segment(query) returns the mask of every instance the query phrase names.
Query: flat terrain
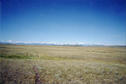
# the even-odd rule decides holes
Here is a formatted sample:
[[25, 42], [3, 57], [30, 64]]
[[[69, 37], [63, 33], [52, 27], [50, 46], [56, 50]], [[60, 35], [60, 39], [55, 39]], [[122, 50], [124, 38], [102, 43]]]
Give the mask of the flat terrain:
[[49, 46], [29, 45], [6, 45], [0, 44], [0, 84], [35, 84], [35, 70], [39, 75], [39, 77], [42, 84], [126, 84], [126, 47], [109, 47], [93, 46], [89, 47], [75, 46]]

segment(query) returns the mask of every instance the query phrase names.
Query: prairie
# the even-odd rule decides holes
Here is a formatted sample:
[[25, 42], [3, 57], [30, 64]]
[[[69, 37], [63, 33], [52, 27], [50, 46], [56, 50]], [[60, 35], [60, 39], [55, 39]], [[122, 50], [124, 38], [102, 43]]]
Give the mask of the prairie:
[[39, 79], [40, 77], [41, 84], [126, 84], [126, 47], [120, 47], [112, 46], [114, 47], [106, 46], [58, 46], [30, 45], [8, 45], [0, 44], [0, 84], [35, 84], [35, 74], [34, 67], [36, 67], [37, 72], [39, 75]]

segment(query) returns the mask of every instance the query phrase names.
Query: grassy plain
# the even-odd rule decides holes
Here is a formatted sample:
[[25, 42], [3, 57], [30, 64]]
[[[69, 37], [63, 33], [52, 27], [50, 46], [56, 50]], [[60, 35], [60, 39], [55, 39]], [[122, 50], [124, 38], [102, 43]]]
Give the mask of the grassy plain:
[[44, 84], [126, 84], [126, 47], [115, 47], [95, 46], [84, 47], [80, 46], [49, 46], [29, 45], [5, 45], [1, 44], [0, 47], [0, 84], [4, 83], [5, 84], [35, 84], [35, 73], [33, 69], [34, 66], [37, 67], [38, 70], [37, 70], [40, 76], [40, 81]]

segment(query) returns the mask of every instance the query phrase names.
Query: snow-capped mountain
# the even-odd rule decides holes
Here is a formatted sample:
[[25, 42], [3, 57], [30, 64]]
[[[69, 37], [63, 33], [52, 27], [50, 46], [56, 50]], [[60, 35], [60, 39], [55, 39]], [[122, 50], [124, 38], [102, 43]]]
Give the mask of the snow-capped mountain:
[[38, 41], [20, 41], [6, 40], [7, 41], [3, 40], [1, 42], [0, 40], [0, 44], [10, 44], [23, 45], [62, 45], [66, 46], [64, 45], [77, 46], [126, 46], [126, 45], [110, 45], [99, 43], [94, 43], [93, 45], [93, 43], [79, 42], [52, 42]]

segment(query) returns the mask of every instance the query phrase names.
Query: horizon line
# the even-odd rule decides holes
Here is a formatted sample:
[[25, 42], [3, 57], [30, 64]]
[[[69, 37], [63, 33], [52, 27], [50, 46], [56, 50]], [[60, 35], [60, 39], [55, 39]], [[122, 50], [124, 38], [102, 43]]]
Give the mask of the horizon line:
[[0, 43], [4, 43], [17, 44], [22, 44], [20, 43], [25, 44], [38, 44], [43, 45], [41, 44], [51, 45], [49, 44], [56, 45], [87, 45], [91, 46], [95, 45], [104, 46], [126, 46], [126, 44], [111, 44], [99, 43], [101, 42], [97, 43], [93, 43], [85, 42], [79, 41], [81, 42], [77, 41], [79, 42], [60, 42], [46, 41], [21, 41], [7, 40], [0, 40]]

